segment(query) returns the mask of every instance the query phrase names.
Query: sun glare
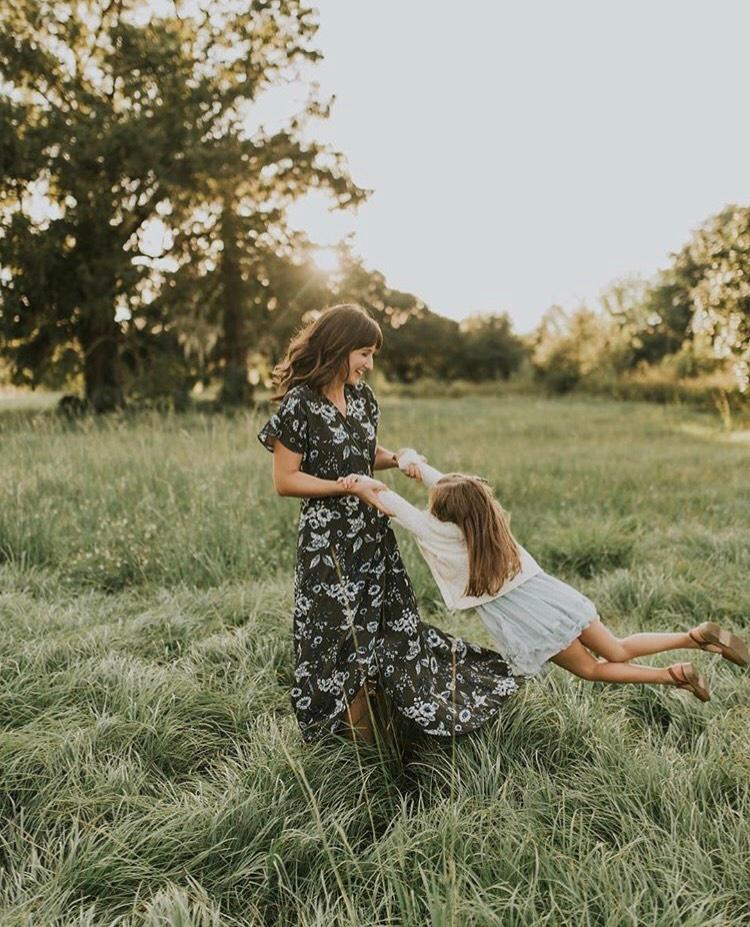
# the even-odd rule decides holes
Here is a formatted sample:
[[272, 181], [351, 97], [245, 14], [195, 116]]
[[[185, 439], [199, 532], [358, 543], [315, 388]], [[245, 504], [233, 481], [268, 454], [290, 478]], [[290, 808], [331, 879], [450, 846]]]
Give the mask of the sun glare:
[[317, 268], [324, 273], [331, 275], [335, 274], [341, 270], [341, 257], [337, 247], [319, 247], [312, 250], [312, 259]]

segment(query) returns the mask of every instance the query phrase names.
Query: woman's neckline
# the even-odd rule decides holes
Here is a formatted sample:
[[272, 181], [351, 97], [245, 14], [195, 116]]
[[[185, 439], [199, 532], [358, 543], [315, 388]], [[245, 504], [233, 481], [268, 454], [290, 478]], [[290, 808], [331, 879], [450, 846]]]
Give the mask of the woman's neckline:
[[323, 392], [321, 391], [322, 396], [338, 413], [338, 414], [348, 422], [349, 418], [349, 393], [346, 387], [350, 385], [346, 383], [343, 386], [346, 412], [342, 412], [338, 405]]

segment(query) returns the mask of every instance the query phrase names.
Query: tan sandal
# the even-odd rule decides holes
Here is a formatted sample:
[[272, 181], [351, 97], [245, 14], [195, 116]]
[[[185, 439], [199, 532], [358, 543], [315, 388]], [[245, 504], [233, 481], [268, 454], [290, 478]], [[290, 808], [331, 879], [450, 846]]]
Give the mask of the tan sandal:
[[739, 666], [747, 666], [750, 661], [750, 652], [744, 641], [738, 636], [729, 631], [723, 629], [715, 622], [708, 621], [687, 632], [693, 641], [703, 650], [708, 650], [708, 645], [720, 646], [720, 655], [725, 659]]
[[[704, 702], [710, 700], [710, 693], [706, 684], [704, 677], [698, 673], [692, 663], [679, 663], [668, 667], [668, 672], [675, 682], [676, 687], [688, 690], [699, 699]], [[679, 667], [682, 672], [682, 679], [675, 671], [675, 667]]]

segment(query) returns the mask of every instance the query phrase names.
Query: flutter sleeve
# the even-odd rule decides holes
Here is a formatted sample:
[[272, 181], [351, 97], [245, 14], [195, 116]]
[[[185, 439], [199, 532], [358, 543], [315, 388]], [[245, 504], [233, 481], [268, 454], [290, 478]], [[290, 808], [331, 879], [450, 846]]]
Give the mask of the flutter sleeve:
[[307, 447], [308, 424], [306, 404], [304, 398], [297, 389], [291, 389], [282, 400], [279, 408], [262, 428], [258, 434], [258, 438], [265, 448], [272, 452], [278, 439], [287, 449], [299, 454], [304, 454]]

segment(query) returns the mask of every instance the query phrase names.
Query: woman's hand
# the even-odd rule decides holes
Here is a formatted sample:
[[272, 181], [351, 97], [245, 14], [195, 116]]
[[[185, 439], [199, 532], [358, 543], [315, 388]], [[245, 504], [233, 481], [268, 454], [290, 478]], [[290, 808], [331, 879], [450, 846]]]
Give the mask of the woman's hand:
[[356, 495], [355, 487], [368, 485], [373, 487], [377, 487], [381, 489], [386, 489], [387, 485], [364, 474], [353, 474], [337, 478], [337, 483], [341, 485], [345, 489]]
[[350, 475], [339, 477], [337, 479], [337, 483], [342, 486], [342, 488], [352, 493], [360, 475], [356, 474], [350, 474]]
[[405, 467], [401, 468], [401, 460], [402, 456], [408, 454], [411, 459], [415, 457], [421, 462], [427, 462], [425, 456], [417, 453], [413, 448], [403, 448], [396, 452], [396, 456], [399, 463], [399, 467], [404, 474], [413, 479], [420, 480], [422, 479], [420, 470], [417, 462], [410, 462]]

